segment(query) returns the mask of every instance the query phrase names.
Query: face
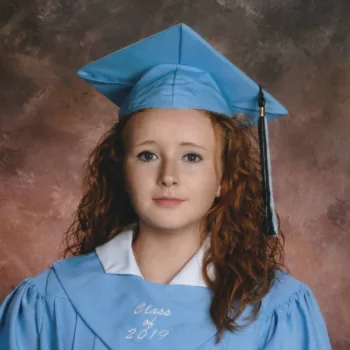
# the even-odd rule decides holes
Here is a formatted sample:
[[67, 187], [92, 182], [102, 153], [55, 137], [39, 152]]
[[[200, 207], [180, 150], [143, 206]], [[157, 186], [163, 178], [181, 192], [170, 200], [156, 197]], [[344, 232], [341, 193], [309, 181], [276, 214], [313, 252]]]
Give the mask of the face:
[[[189, 109], [151, 109], [133, 114], [124, 129], [123, 138], [125, 149], [125, 156], [124, 169], [127, 191], [132, 204], [140, 220], [140, 229], [150, 229], [164, 232], [169, 231], [190, 231], [195, 229], [212, 205], [215, 198], [220, 195], [220, 181], [216, 174], [215, 167], [215, 155], [217, 151], [215, 133], [211, 122], [208, 116], [200, 111]], [[177, 197], [184, 200], [181, 204], [170, 207], [160, 206], [154, 199], [163, 196]], [[218, 163], [219, 178], [222, 164]]]

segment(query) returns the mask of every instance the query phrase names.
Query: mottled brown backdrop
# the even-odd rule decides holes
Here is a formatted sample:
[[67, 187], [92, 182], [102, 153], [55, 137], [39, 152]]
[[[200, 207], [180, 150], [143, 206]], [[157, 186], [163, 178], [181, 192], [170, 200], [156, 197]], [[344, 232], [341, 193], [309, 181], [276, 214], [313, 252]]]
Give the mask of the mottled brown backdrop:
[[348, 136], [350, 129], [350, 41], [348, 18], [350, 13], [350, 0], [126, 0], [1, 0], [0, 5], [0, 300], [23, 279], [49, 267], [51, 262], [57, 259], [59, 244], [80, 196], [82, 164], [89, 152], [116, 117], [116, 108], [74, 74], [79, 67], [125, 45], [180, 22], [190, 25], [285, 104], [290, 112], [289, 116], [272, 122], [270, 130], [273, 172], [277, 206], [287, 238], [286, 243], [287, 262], [294, 276], [311, 286], [324, 314], [334, 350], [350, 349], [350, 213], [350, 142]]

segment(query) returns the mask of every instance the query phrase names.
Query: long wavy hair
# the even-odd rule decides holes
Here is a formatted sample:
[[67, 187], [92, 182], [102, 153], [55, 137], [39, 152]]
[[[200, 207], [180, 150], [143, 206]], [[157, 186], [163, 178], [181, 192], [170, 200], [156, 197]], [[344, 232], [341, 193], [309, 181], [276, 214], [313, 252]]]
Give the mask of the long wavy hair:
[[[277, 269], [288, 271], [284, 263], [284, 249], [285, 237], [280, 228], [278, 237], [263, 235], [262, 230], [264, 216], [258, 145], [256, 132], [250, 127], [248, 119], [240, 114], [231, 118], [212, 112], [202, 111], [204, 116], [210, 118], [215, 133], [217, 150], [215, 160], [216, 174], [220, 175], [218, 166], [221, 156], [221, 196], [215, 199], [211, 207], [201, 221], [202, 240], [206, 232], [211, 232], [211, 244], [204, 257], [202, 271], [203, 277], [213, 294], [209, 314], [217, 329], [216, 343], [220, 342], [224, 330], [237, 332], [250, 325], [256, 319], [262, 304], [262, 300], [272, 286], [277, 276]], [[119, 233], [132, 225], [138, 224], [138, 217], [134, 210], [124, 187], [123, 163], [124, 157], [123, 131], [129, 118], [124, 118], [115, 123], [101, 138], [84, 164], [83, 196], [74, 215], [73, 222], [64, 234], [62, 243], [64, 247], [62, 257], [78, 256], [92, 252], [96, 247], [109, 241]], [[250, 316], [244, 319], [251, 321], [244, 325], [238, 323], [238, 319], [248, 305], [253, 307]], [[211, 279], [208, 274], [209, 265], [214, 266], [215, 278]]]

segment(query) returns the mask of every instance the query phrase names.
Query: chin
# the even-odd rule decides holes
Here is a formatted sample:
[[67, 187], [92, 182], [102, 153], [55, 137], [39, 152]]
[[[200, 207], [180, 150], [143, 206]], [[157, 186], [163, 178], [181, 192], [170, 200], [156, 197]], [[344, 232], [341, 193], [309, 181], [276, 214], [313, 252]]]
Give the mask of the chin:
[[152, 227], [159, 230], [169, 231], [174, 230], [179, 230], [185, 227], [190, 226], [192, 221], [190, 220], [184, 220], [183, 215], [181, 216], [174, 216], [170, 217], [166, 215], [163, 215], [161, 219], [159, 217], [159, 213], [157, 216], [149, 217], [143, 219], [144, 222], [147, 226]]
[[163, 221], [155, 220], [150, 222], [149, 221], [149, 226], [166, 231], [169, 230], [175, 230], [180, 229], [185, 226], [187, 226], [185, 222], [180, 222], [176, 221], [170, 222], [172, 221], [167, 221], [161, 220]]

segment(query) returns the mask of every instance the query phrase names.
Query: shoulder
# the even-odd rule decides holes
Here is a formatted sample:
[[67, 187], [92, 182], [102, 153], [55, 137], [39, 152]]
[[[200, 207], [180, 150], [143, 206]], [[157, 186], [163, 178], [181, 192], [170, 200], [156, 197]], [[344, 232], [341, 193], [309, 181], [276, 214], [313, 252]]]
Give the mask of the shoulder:
[[[60, 342], [63, 341], [66, 346], [61, 345], [65, 348], [71, 348], [74, 340], [77, 318], [77, 312], [67, 292], [67, 285], [61, 282], [67, 274], [70, 281], [76, 279], [80, 274], [85, 276], [86, 285], [88, 286], [89, 276], [89, 263], [95, 256], [91, 254], [80, 257], [75, 257], [59, 260], [53, 263], [50, 267], [35, 275], [24, 280], [9, 294], [8, 294], [0, 305], [0, 349], [36, 349], [43, 348], [47, 349], [52, 347], [58, 334], [64, 334], [63, 338], [59, 337]], [[81, 297], [80, 292], [83, 288], [75, 288], [79, 299]], [[57, 274], [57, 266], [61, 273]]]
[[35, 289], [39, 296], [52, 297], [67, 298], [66, 292], [63, 286], [57, 273], [57, 268], [64, 266], [66, 271], [73, 274], [78, 271], [74, 271], [78, 265], [79, 269], [79, 273], [87, 273], [86, 268], [88, 268], [88, 262], [95, 258], [95, 253], [90, 253], [90, 254], [79, 256], [62, 259], [53, 262], [50, 267], [44, 270], [39, 273], [28, 278], [22, 281], [20, 285], [16, 288], [23, 286], [22, 287], [32, 288]]
[[259, 349], [264, 349], [267, 347], [272, 350], [297, 349], [322, 350], [330, 350], [331, 348], [326, 324], [316, 299], [310, 287], [292, 276], [288, 273], [279, 270], [274, 283], [268, 294], [264, 298], [262, 304], [262, 324], [259, 337]]
[[306, 284], [294, 277], [289, 273], [281, 270], [277, 270], [275, 279], [270, 290], [267, 294], [262, 301], [262, 307], [261, 312], [266, 316], [270, 316], [273, 312], [278, 310], [287, 309], [293, 306], [296, 302], [302, 298], [307, 297], [314, 297], [313, 293], [310, 287]]

